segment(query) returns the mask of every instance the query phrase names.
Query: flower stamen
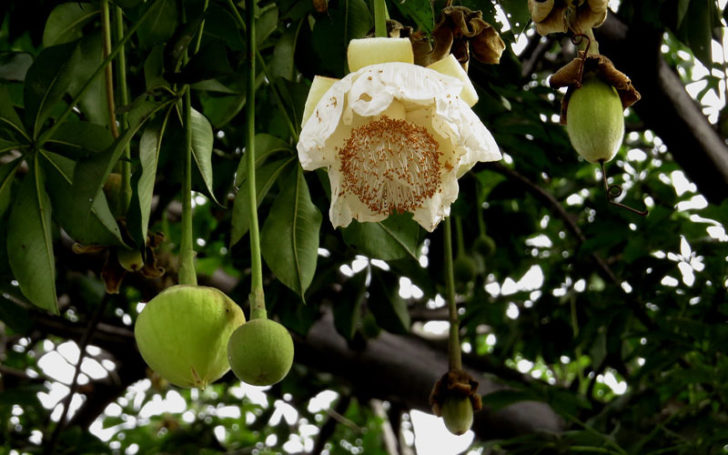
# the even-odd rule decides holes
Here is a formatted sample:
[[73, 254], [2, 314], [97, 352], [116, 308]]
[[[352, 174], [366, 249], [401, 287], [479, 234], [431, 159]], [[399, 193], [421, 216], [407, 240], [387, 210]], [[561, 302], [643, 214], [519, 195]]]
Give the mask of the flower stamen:
[[439, 144], [425, 128], [403, 120], [384, 116], [352, 130], [351, 135], [337, 151], [340, 161], [340, 170], [343, 176], [343, 188], [342, 193], [351, 192], [373, 212], [381, 214], [412, 212], [419, 208], [438, 191], [442, 178], [438, 150]]

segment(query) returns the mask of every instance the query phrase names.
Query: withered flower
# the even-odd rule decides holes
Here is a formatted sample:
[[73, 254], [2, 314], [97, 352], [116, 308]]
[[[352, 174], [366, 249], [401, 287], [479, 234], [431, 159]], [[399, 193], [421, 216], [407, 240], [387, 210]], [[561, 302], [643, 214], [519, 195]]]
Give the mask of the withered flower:
[[551, 33], [563, 33], [569, 30], [577, 34], [586, 32], [592, 28], [598, 27], [605, 21], [607, 14], [608, 0], [528, 0], [529, 11], [538, 33], [545, 36]]
[[464, 69], [468, 70], [471, 49], [475, 58], [483, 63], [492, 64], [498, 63], [505, 48], [505, 44], [494, 27], [483, 20], [481, 11], [474, 11], [462, 6], [448, 6], [443, 9], [439, 19], [432, 33], [435, 43], [434, 48], [430, 56], [430, 62], [438, 61], [450, 53], [454, 54]]
[[478, 383], [466, 372], [462, 370], [450, 370], [437, 381], [432, 390], [429, 398], [429, 402], [435, 415], [443, 418], [448, 429], [454, 434], [460, 435], [466, 432], [472, 424], [473, 412], [482, 409], [481, 397], [477, 393]]

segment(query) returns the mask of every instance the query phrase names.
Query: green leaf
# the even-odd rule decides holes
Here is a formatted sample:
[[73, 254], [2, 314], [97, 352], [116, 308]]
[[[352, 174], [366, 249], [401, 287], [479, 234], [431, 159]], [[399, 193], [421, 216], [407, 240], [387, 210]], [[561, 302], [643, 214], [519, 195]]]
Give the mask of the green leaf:
[[154, 193], [154, 187], [157, 170], [158, 160], [168, 116], [171, 111], [168, 111], [167, 115], [164, 120], [158, 124], [154, 124], [147, 127], [142, 134], [139, 145], [139, 155], [141, 164], [142, 172], [137, 184], [137, 189], [140, 213], [141, 239], [147, 239], [148, 227]]
[[26, 298], [35, 305], [50, 312], [58, 314], [55, 281], [55, 267], [51, 227], [51, 206], [49, 198], [44, 188], [44, 177], [37, 158], [31, 164], [31, 169], [23, 181], [18, 192], [10, 214], [7, 237], [7, 253], [12, 272]]
[[[256, 168], [261, 166], [272, 154], [285, 151], [291, 151], [292, 147], [286, 142], [279, 138], [265, 133], [260, 133], [255, 136], [255, 150], [256, 154], [255, 158], [256, 164]], [[243, 154], [236, 172], [235, 185], [240, 187], [247, 177], [247, 157]]]
[[369, 288], [368, 308], [374, 316], [378, 325], [389, 332], [396, 333], [408, 333], [410, 328], [411, 321], [407, 306], [407, 302], [399, 296], [398, 278], [394, 274], [385, 272], [375, 266], [370, 267], [371, 273], [371, 282]]
[[8, 129], [10, 133], [9, 139], [19, 136], [28, 139], [24, 124], [15, 109], [11, 98], [7, 88], [5, 85], [0, 85], [0, 135], [7, 135], [7, 133], [3, 133], [3, 129]]
[[365, 283], [368, 274], [364, 271], [357, 274], [349, 280], [343, 288], [341, 294], [339, 301], [333, 306], [334, 324], [337, 331], [348, 340], [352, 340], [361, 324], [361, 308], [366, 296], [366, 288]]
[[418, 29], [430, 34], [434, 27], [434, 22], [435, 20], [432, 6], [430, 0], [402, 0], [392, 2], [402, 15], [411, 20], [416, 24]]
[[407, 257], [417, 261], [418, 257], [417, 249], [419, 242], [420, 229], [418, 224], [411, 219], [411, 215], [405, 214], [393, 214], [382, 222], [372, 223], [361, 223], [354, 221], [346, 228], [342, 229], [342, 234], [345, 242], [366, 256], [387, 261]]
[[276, 44], [274, 49], [272, 61], [270, 65], [271, 72], [274, 77], [279, 77], [288, 80], [294, 80], [295, 72], [294, 56], [298, 34], [303, 23], [303, 19], [295, 26], [288, 27]]
[[78, 163], [73, 174], [84, 178], [74, 178], [71, 190], [73, 200], [76, 201], [69, 215], [75, 218], [79, 223], [88, 222], [94, 202], [100, 193], [102, 188], [113, 168], [121, 156], [126, 146], [142, 125], [155, 113], [166, 106], [170, 105], [173, 101], [149, 102], [140, 103], [140, 110], [135, 114], [133, 122], [130, 115], [130, 127], [106, 150]]
[[22, 82], [25, 78], [28, 68], [33, 64], [33, 58], [31, 54], [24, 52], [11, 52], [0, 55], [0, 81], [5, 81]]
[[[230, 246], [234, 245], [249, 231], [250, 200], [248, 187], [247, 184], [240, 188], [235, 197], [231, 223], [231, 237]], [[289, 165], [296, 160], [292, 156], [291, 158], [278, 160], [256, 169], [256, 184], [257, 204], [260, 205], [272, 186], [281, 174]]]
[[75, 43], [66, 44], [45, 49], [40, 53], [26, 74], [24, 89], [24, 103], [27, 123], [35, 139], [39, 136], [43, 124], [50, 114], [50, 110], [60, 101], [70, 86], [72, 79], [70, 62], [76, 47]]
[[262, 43], [275, 31], [278, 26], [278, 9], [275, 3], [271, 3], [258, 10], [258, 13], [256, 17], [256, 43]]
[[45, 146], [53, 151], [75, 160], [85, 158], [108, 149], [113, 143], [113, 138], [108, 129], [96, 124], [83, 121], [64, 122], [55, 130], [53, 136], [46, 141]]
[[51, 12], [46, 22], [42, 41], [44, 47], [49, 47], [73, 41], [81, 37], [84, 25], [91, 20], [100, 12], [95, 4], [90, 3], [70, 2], [57, 5]]
[[174, 0], [156, 0], [149, 8], [151, 9], [144, 25], [138, 29], [137, 33], [141, 47], [147, 49], [156, 44], [165, 42], [173, 35], [177, 26], [177, 21], [178, 13]]
[[101, 191], [95, 199], [91, 207], [91, 212], [93, 216], [81, 219], [75, 217], [74, 208], [79, 201], [74, 200], [71, 189], [74, 172], [75, 162], [60, 155], [45, 151], [41, 153], [48, 165], [45, 167], [48, 187], [54, 189], [49, 194], [53, 207], [54, 217], [74, 241], [87, 245], [124, 245], [120, 229], [109, 207], [105, 194]]
[[507, 13], [509, 21], [515, 31], [521, 32], [530, 21], [530, 13], [528, 7], [528, 2], [521, 0], [500, 0], [499, 3]]
[[679, 28], [681, 25], [684, 19], [690, 5], [690, 0], [678, 0], [677, 26]]
[[19, 166], [23, 161], [21, 157], [18, 157], [11, 161], [0, 166], [0, 218], [1, 218], [9, 206], [11, 201], [11, 189], [15, 174]]
[[191, 115], [192, 143], [192, 152], [198, 169], [201, 175], [212, 200], [219, 204], [215, 196], [213, 189], [213, 169], [212, 164], [213, 140], [214, 140], [212, 126], [205, 116], [192, 108]]
[[[101, 32], [96, 32], [83, 37], [78, 43], [71, 65], [71, 80], [68, 91], [72, 96], [76, 96], [87, 81], [103, 62], [102, 41]], [[86, 118], [93, 123], [106, 126], [109, 122], [108, 104], [99, 100], [105, 100], [106, 90], [103, 71], [95, 78], [87, 89], [78, 99], [78, 107]]]
[[352, 39], [365, 37], [373, 25], [372, 16], [364, 0], [352, 0], [344, 2], [339, 2], [338, 8], [330, 8], [327, 16], [317, 18], [313, 29], [311, 41], [312, 51], [311, 57], [317, 60], [322, 72], [335, 77], [340, 77], [345, 74], [346, 66], [346, 45]]
[[714, 7], [713, 2], [701, 1], [691, 1], [689, 4], [677, 34], [682, 41], [689, 46], [693, 53], [702, 63], [708, 67], [712, 65], [711, 45], [712, 15]]
[[268, 266], [281, 282], [302, 297], [312, 280], [316, 269], [319, 241], [319, 232], [322, 221], [322, 216], [317, 207], [312, 203], [307, 184], [299, 167], [283, 181], [283, 189], [275, 200], [262, 229], [261, 236], [262, 255]]

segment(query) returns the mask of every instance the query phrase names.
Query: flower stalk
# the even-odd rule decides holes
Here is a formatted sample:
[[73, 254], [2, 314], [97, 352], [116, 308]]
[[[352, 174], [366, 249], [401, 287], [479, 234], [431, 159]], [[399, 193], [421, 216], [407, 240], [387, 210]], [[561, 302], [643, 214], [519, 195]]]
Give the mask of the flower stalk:
[[386, 22], [387, 18], [387, 13], [385, 0], [375, 0], [374, 3], [375, 30], [375, 37], [388, 37]]
[[454, 278], [453, 255], [452, 236], [451, 217], [445, 218], [444, 241], [444, 256], [445, 264], [446, 298], [448, 307], [449, 321], [449, 341], [448, 339], [449, 367], [450, 371], [462, 369], [462, 361], [459, 334], [459, 321], [455, 299], [455, 283]]
[[249, 231], [251, 251], [251, 291], [250, 295], [251, 319], [267, 319], [262, 279], [262, 265], [259, 226], [257, 212], [257, 203], [255, 165], [255, 106], [256, 62], [257, 46], [256, 41], [255, 10], [256, 4], [255, 0], [246, 0], [246, 7], [248, 51], [249, 70], [246, 103], [246, 119], [247, 127], [246, 144], [247, 166], [248, 177], [247, 181], [250, 200], [249, 204], [250, 210], [250, 226]]

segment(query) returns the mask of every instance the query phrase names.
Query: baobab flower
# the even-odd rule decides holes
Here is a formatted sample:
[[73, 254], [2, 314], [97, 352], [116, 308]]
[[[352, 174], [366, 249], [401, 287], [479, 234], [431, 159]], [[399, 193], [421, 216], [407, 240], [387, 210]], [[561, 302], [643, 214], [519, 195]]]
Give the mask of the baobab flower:
[[371, 38], [351, 41], [348, 54], [351, 73], [339, 80], [316, 76], [309, 94], [303, 120], [303, 127], [297, 147], [301, 166], [307, 170], [327, 167], [331, 188], [331, 204], [329, 216], [334, 227], [347, 226], [353, 218], [363, 223], [381, 221], [394, 212], [409, 212], [420, 225], [431, 232], [447, 214], [458, 195], [458, 179], [477, 162], [499, 160], [501, 155], [495, 140], [470, 107], [477, 101], [477, 95], [465, 72], [452, 55], [427, 67], [414, 65], [409, 39]]

